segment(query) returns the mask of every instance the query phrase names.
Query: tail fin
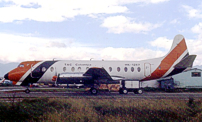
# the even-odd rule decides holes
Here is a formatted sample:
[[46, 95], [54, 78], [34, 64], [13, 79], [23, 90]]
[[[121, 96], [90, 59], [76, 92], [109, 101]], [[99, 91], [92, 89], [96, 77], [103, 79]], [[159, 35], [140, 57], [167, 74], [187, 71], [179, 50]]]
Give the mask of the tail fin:
[[176, 56], [174, 57], [178, 58], [184, 54], [186, 55], [190, 55], [189, 54], [185, 40], [184, 36], [179, 34], [180, 35], [176, 35], [174, 38], [172, 46], [169, 52], [166, 56], [166, 57], [169, 56], [173, 56], [171, 57]]
[[194, 61], [196, 57], [196, 55], [189, 55], [189, 54], [185, 40], [184, 36], [182, 35], [176, 35], [174, 38], [172, 46], [169, 52], [162, 61], [163, 63], [164, 61], [164, 65], [166, 64], [171, 67], [170, 68], [166, 67], [169, 69], [165, 74], [164, 77], [166, 76], [170, 76], [181, 72], [188, 68], [188, 67], [192, 67]]
[[160, 58], [161, 62], [160, 63], [156, 68], [151, 74], [150, 76], [143, 79], [142, 80], [142, 81], [146, 80], [157, 79], [163, 77], [171, 76], [181, 72], [188, 68], [188, 67], [192, 67], [194, 61], [196, 57], [196, 55], [189, 55], [189, 54], [185, 40], [185, 38], [181, 35], [176, 35], [174, 38], [172, 46], [168, 54], [164, 57]]

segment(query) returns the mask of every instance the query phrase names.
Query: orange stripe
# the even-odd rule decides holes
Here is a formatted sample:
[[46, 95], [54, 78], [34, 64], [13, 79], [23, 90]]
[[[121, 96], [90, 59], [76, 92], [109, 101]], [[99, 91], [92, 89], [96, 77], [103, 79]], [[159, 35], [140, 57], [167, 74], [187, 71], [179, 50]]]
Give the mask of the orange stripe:
[[20, 65], [24, 65], [24, 67], [18, 67], [8, 73], [8, 79], [12, 81], [14, 86], [15, 84], [16, 86], [16, 84], [21, 78], [31, 67], [32, 66], [33, 66], [39, 62], [41, 61], [26, 61], [28, 62], [24, 62], [20, 63]]
[[[163, 59], [161, 63], [158, 67], [151, 75], [151, 76], [143, 79], [140, 81], [148, 80], [157, 79], [162, 77], [171, 67], [176, 60], [185, 52], [187, 48], [186, 43], [184, 37], [183, 39], [169, 54]], [[160, 66], [160, 70], [159, 68]]]

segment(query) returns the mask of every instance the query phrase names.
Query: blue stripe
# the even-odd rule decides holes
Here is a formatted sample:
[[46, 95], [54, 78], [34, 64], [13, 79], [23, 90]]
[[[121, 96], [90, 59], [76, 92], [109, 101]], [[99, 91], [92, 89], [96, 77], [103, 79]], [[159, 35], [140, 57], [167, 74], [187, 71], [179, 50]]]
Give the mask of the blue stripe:
[[33, 83], [37, 83], [38, 81], [44, 74], [47, 70], [48, 68], [49, 70], [49, 66], [50, 67], [55, 63], [58, 61], [46, 61], [44, 62], [36, 68], [35, 67], [34, 71], [31, 71], [33, 72], [29, 74], [22, 83], [21, 86], [28, 86], [28, 85]]

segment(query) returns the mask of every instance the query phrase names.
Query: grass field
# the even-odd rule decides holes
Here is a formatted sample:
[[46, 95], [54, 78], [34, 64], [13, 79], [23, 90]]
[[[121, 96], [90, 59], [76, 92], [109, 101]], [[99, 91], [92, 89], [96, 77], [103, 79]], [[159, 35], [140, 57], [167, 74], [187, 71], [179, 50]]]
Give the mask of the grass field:
[[43, 121], [45, 122], [50, 121], [65, 122], [63, 121], [76, 122], [116, 122], [147, 121], [156, 121], [154, 122], [163, 121], [202, 121], [202, 107], [201, 100], [195, 100], [191, 98], [188, 100], [170, 100], [162, 99], [158, 100], [148, 99], [137, 99], [129, 98], [125, 99], [121, 98], [115, 99], [92, 99], [80, 98], [82, 99], [70, 98], [63, 99], [55, 98], [39, 98], [35, 99], [24, 99], [23, 101], [15, 102], [0, 102], [0, 121]]

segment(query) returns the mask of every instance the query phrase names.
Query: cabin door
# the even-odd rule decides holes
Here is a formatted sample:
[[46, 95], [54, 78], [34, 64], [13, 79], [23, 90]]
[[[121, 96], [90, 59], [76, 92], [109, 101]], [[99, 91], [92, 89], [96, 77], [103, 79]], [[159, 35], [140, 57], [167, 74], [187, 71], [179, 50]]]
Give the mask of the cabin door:
[[149, 63], [145, 63], [144, 68], [144, 73], [145, 77], [147, 77], [151, 76], [151, 64]]

